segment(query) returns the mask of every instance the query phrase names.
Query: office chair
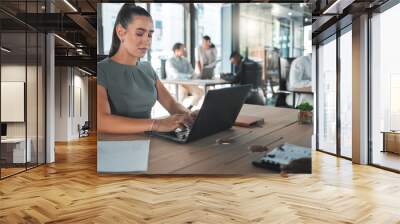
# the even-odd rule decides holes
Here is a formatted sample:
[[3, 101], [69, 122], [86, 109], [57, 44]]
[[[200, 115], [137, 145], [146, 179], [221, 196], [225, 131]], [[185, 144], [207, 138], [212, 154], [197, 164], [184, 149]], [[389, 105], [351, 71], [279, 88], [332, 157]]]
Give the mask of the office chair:
[[260, 91], [262, 87], [262, 82], [261, 78], [262, 72], [262, 68], [259, 63], [258, 63], [254, 61], [250, 60], [246, 57], [243, 62], [242, 67], [242, 78], [241, 76], [240, 84], [244, 85], [246, 84], [250, 84], [252, 85], [252, 89], [250, 93], [245, 102], [247, 104], [261, 105], [265, 105], [265, 97], [260, 94]]
[[80, 127], [79, 123], [78, 126], [79, 139], [81, 137], [86, 137], [90, 134], [88, 133], [90, 128], [89, 121], [85, 121], [85, 123]]
[[280, 69], [279, 80], [279, 89], [276, 93], [276, 101], [275, 106], [278, 107], [292, 107], [286, 103], [286, 97], [292, 93], [288, 91], [287, 84], [289, 79], [290, 69], [292, 62], [297, 58], [287, 58], [285, 59], [282, 60], [286, 60], [287, 64], [284, 69], [283, 67], [281, 59], [280, 62], [280, 66], [279, 64]]

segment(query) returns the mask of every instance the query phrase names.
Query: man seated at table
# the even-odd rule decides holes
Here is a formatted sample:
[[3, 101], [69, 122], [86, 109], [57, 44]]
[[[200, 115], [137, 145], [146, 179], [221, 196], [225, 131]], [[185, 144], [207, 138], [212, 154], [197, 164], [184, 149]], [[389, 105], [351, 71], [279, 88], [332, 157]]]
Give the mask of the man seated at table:
[[[308, 90], [311, 91], [312, 82], [311, 79], [311, 54], [307, 54], [307, 55], [296, 58], [292, 63], [290, 69], [289, 78], [287, 82], [288, 90], [292, 91], [298, 89]], [[313, 105], [313, 96], [310, 94], [297, 94], [295, 105], [297, 106], [303, 102], [307, 102]], [[293, 96], [289, 96], [286, 100], [290, 106]]]
[[[186, 57], [186, 50], [184, 44], [180, 43], [176, 43], [173, 47], [174, 56], [168, 59], [166, 63], [166, 73], [168, 79], [172, 79], [185, 80], [195, 78], [194, 70], [192, 66]], [[197, 106], [204, 94], [204, 90], [203, 90], [197, 86], [193, 85], [180, 85], [179, 90], [179, 95], [182, 96], [182, 104], [185, 105], [189, 104], [187, 109]]]
[[221, 78], [228, 81], [232, 82], [234, 84], [252, 84], [252, 90], [246, 100], [247, 104], [265, 105], [265, 100], [263, 96], [262, 91], [260, 88], [261, 80], [261, 74], [262, 70], [260, 65], [256, 62], [248, 58], [244, 58], [239, 52], [235, 51], [231, 53], [230, 59], [231, 63], [234, 67], [233, 73], [225, 73], [221, 74]]

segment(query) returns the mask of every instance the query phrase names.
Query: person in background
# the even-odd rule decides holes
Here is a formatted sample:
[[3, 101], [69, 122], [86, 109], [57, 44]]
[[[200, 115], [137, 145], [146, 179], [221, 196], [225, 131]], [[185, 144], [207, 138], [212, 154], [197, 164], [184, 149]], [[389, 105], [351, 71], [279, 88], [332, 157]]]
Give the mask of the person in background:
[[[301, 89], [306, 89], [310, 91], [312, 86], [311, 75], [312, 77], [311, 70], [312, 67], [311, 62], [311, 54], [307, 54], [307, 55], [296, 58], [292, 63], [290, 69], [289, 75], [289, 79], [287, 84], [288, 90]], [[313, 96], [308, 94], [297, 94], [295, 105], [297, 106], [303, 102], [307, 102], [313, 105]], [[291, 96], [286, 98], [289, 105], [292, 100]]]
[[214, 75], [214, 70], [216, 66], [217, 60], [217, 50], [215, 46], [211, 41], [210, 37], [206, 35], [207, 36], [203, 36], [202, 43], [202, 45], [198, 47], [198, 58], [197, 65], [199, 69], [201, 79], [212, 79]]
[[[187, 53], [184, 44], [180, 43], [176, 43], [173, 47], [174, 56], [168, 59], [166, 63], [166, 72], [168, 79], [177, 79], [181, 80], [192, 79], [195, 75], [193, 68], [189, 61], [187, 60], [186, 55]], [[179, 85], [179, 95], [182, 96], [182, 103], [184, 106], [188, 100], [189, 102], [188, 110], [195, 106], [197, 106], [204, 94], [203, 90], [197, 86], [191, 85]]]
[[[239, 52], [235, 51], [230, 54], [230, 63], [234, 66], [233, 73], [229, 73], [221, 74], [221, 78], [231, 82], [234, 84], [242, 84], [240, 85], [248, 84], [252, 84], [252, 89], [249, 95], [246, 100], [247, 104], [265, 105], [265, 100], [263, 96], [262, 91], [259, 87], [261, 80], [261, 68], [258, 63], [248, 58], [244, 58]], [[250, 71], [246, 71], [245, 68], [249, 69], [250, 67], [255, 70]]]

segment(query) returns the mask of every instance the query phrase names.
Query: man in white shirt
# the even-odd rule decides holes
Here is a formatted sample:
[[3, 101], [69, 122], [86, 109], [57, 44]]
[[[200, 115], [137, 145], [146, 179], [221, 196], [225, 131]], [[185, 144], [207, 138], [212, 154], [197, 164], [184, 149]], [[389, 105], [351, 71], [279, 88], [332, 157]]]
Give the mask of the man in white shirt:
[[[186, 56], [186, 51], [185, 46], [181, 43], [176, 43], [173, 47], [174, 56], [168, 59], [166, 63], [166, 73], [168, 79], [174, 79], [185, 80], [194, 78], [195, 74], [192, 66], [185, 56]], [[185, 106], [189, 103], [188, 108], [190, 109], [195, 106], [197, 106], [204, 94], [204, 90], [203, 90], [197, 86], [191, 85], [180, 85], [179, 89], [180, 93], [179, 93], [182, 97], [182, 102]]]
[[[312, 66], [311, 61], [311, 54], [307, 54], [307, 55], [296, 58], [292, 63], [290, 69], [288, 84], [288, 90], [300, 89], [300, 88], [311, 89], [312, 82], [311, 77], [312, 76], [311, 71]], [[303, 102], [307, 102], [311, 104], [312, 106], [313, 102], [313, 96], [309, 94], [299, 94], [299, 97], [296, 97], [296, 103], [295, 101], [296, 106], [302, 103]], [[291, 99], [287, 99], [287, 101], [291, 102]]]

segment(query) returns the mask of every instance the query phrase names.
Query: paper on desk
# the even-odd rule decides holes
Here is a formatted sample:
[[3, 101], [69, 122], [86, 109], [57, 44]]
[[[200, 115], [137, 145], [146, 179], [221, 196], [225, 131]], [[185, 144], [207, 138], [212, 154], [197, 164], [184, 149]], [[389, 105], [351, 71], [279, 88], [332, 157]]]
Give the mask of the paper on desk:
[[97, 146], [97, 171], [100, 172], [120, 173], [137, 172], [142, 172], [147, 171], [148, 167], [149, 151], [150, 140], [135, 140], [133, 141], [98, 141]]

